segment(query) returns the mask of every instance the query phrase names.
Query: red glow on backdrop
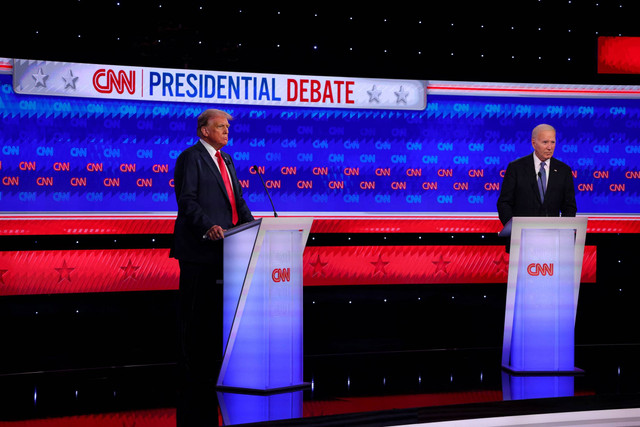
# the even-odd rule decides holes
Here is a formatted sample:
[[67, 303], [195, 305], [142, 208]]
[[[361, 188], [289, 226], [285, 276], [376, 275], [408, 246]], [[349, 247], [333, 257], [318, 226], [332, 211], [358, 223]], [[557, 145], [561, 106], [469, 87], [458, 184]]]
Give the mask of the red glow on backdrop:
[[640, 73], [640, 37], [598, 37], [598, 73], [607, 74], [636, 74]]

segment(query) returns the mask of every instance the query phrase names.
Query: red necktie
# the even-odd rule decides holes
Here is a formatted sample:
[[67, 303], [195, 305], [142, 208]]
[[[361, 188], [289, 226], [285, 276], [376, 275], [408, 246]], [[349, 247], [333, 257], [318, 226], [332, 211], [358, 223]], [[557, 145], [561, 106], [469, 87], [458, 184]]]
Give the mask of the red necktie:
[[227, 170], [226, 165], [219, 151], [216, 151], [217, 160], [220, 170], [226, 189], [231, 204], [232, 212], [232, 217], [233, 223], [235, 226], [238, 222], [238, 217], [234, 193], [231, 184]]

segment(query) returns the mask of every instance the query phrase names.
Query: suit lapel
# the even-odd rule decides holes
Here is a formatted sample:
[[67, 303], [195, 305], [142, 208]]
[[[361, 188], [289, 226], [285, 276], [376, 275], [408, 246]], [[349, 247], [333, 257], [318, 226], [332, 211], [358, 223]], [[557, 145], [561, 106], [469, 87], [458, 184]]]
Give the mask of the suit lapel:
[[532, 190], [535, 195], [536, 199], [539, 203], [543, 203], [540, 197], [540, 193], [538, 185], [537, 175], [535, 171], [535, 168], [533, 156], [533, 152], [531, 155], [527, 157], [527, 161], [525, 163], [525, 176], [529, 179]]
[[548, 174], [547, 193], [557, 185], [558, 178], [559, 178], [558, 174], [558, 170], [556, 166], [556, 162], [554, 158], [551, 158], [549, 164]]
[[214, 160], [204, 146], [203, 147], [200, 141], [197, 143], [198, 147], [197, 148], [205, 163], [213, 175], [221, 190], [224, 195], [227, 199], [229, 201], [225, 186], [220, 172], [217, 166], [214, 162]]

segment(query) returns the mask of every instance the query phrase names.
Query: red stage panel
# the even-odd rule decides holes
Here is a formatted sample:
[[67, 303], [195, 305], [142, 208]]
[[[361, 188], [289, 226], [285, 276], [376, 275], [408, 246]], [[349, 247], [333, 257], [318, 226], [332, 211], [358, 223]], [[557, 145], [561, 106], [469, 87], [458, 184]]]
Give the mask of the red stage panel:
[[[358, 246], [354, 247], [306, 247], [303, 258], [305, 286], [330, 285], [389, 284], [503, 283], [507, 282], [508, 258], [503, 246]], [[178, 288], [179, 274], [178, 262], [168, 257], [168, 249], [134, 249], [130, 250], [71, 250], [49, 251], [12, 251], [0, 252], [0, 295], [19, 295], [160, 290], [174, 290]], [[590, 246], [585, 248], [582, 283], [596, 282], [596, 247]]]
[[120, 427], [125, 426], [148, 427], [176, 427], [176, 408], [171, 408], [165, 409], [161, 409], [142, 410], [123, 412], [118, 412], [99, 414], [81, 415], [61, 417], [55, 417], [43, 419], [37, 419], [10, 421], [0, 421], [0, 427]]
[[168, 257], [169, 249], [134, 249], [130, 250], [70, 250], [48, 251], [12, 251], [0, 252], [0, 295], [20, 295], [128, 291], [169, 290], [178, 288], [179, 269], [177, 260]]
[[609, 74], [636, 74], [640, 73], [640, 37], [598, 37], [598, 73]]
[[[325, 285], [419, 284], [494, 283], [507, 283], [509, 257], [505, 252], [504, 246], [363, 246], [361, 247], [306, 247], [304, 255], [304, 286]], [[596, 281], [596, 246], [586, 246], [584, 256], [581, 282], [592, 283]]]

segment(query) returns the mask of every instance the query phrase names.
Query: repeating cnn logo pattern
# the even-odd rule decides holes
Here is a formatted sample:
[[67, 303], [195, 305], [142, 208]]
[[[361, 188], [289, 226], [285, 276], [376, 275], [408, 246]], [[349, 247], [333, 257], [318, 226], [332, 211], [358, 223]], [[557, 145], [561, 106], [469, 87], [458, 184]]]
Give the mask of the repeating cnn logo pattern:
[[272, 272], [272, 280], [277, 283], [280, 282], [290, 282], [290, 268], [275, 268]]
[[133, 95], [135, 92], [135, 71], [133, 70], [129, 71], [128, 75], [124, 70], [120, 70], [116, 73], [113, 69], [98, 69], [93, 76], [93, 85], [96, 91], [103, 94], [110, 93], [114, 90], [119, 94], [123, 94], [125, 89], [126, 89], [128, 93]]
[[527, 273], [531, 276], [540, 276], [538, 275], [547, 276], [553, 276], [554, 272], [554, 263], [548, 264], [544, 263], [542, 264], [536, 263], [532, 263], [527, 266]]

